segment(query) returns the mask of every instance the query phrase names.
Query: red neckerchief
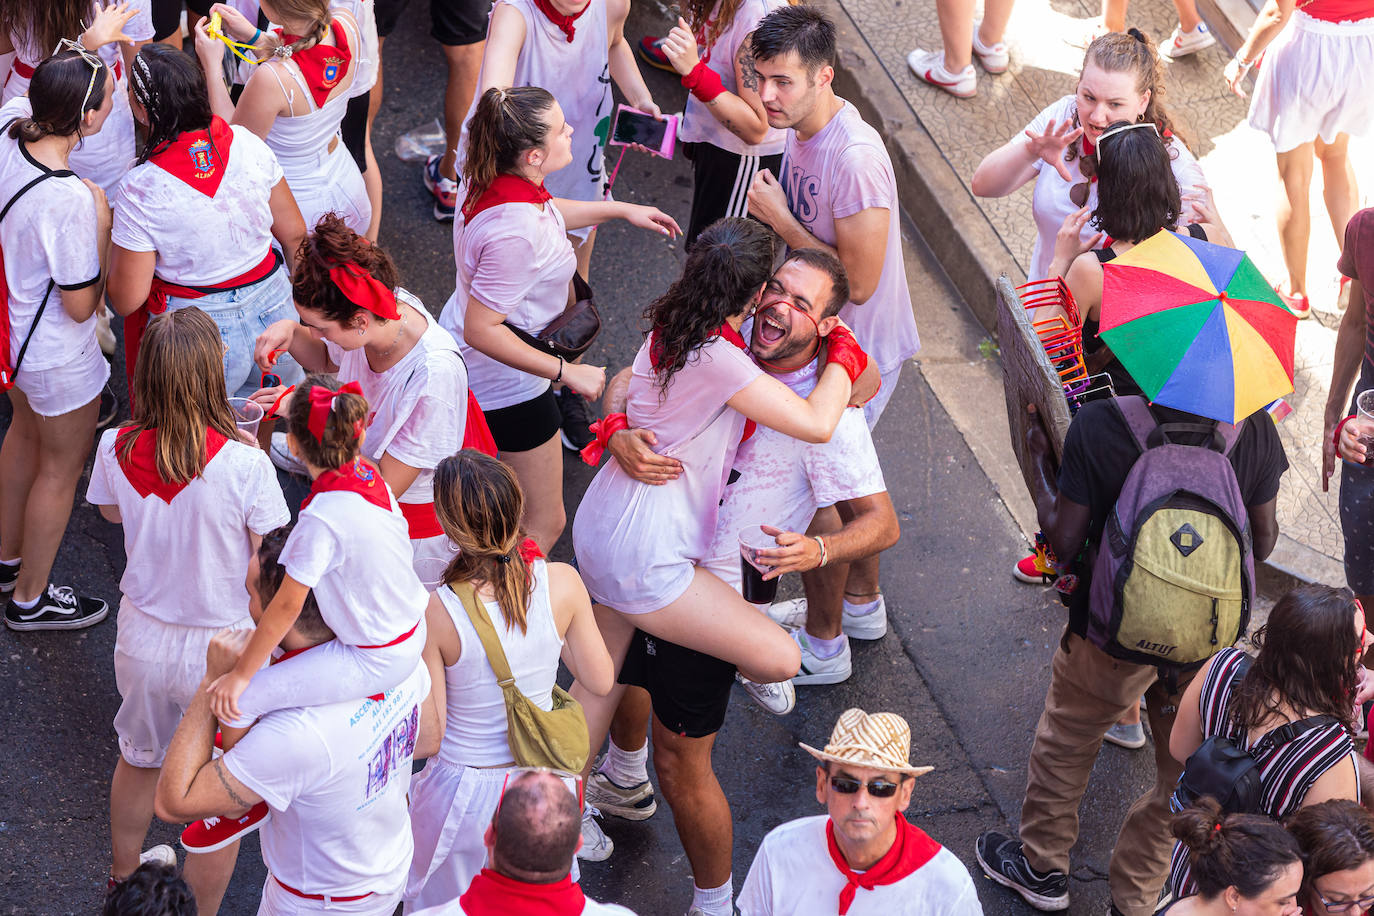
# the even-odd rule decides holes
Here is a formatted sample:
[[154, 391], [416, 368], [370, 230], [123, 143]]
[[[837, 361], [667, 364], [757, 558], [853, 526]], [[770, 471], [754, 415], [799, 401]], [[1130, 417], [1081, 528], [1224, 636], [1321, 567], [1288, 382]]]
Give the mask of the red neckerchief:
[[[716, 332], [717, 336], [725, 339], [746, 353], [749, 353], [749, 346], [740, 333], [724, 321]], [[657, 370], [661, 355], [661, 350], [655, 337], [650, 346], [650, 358], [652, 367]], [[741, 443], [750, 439], [756, 430], [757, 425], [753, 419], [746, 419], [741, 438]]]
[[489, 187], [475, 200], [463, 207], [464, 220], [470, 220], [479, 213], [496, 206], [508, 203], [527, 203], [541, 205], [551, 200], [553, 196], [540, 184], [535, 184], [522, 177], [509, 174], [500, 174], [494, 179]]
[[300, 507], [305, 509], [317, 495], [324, 492], [344, 491], [356, 493], [372, 504], [388, 511], [391, 507], [390, 494], [378, 469], [360, 457], [352, 464], [336, 470], [325, 471], [313, 481], [309, 494]]
[[526, 538], [519, 546], [519, 554], [526, 564], [532, 564], [535, 560], [544, 558], [542, 551], [534, 540], [530, 538]]
[[590, 0], [577, 13], [570, 15], [565, 15], [554, 8], [550, 0], [535, 0], [535, 5], [544, 16], [561, 30], [566, 35], [566, 40], [569, 44], [574, 40], [575, 32], [575, 21], [583, 15], [590, 6]]
[[516, 881], [487, 868], [483, 868], [459, 900], [462, 911], [470, 916], [507, 916], [518, 913], [522, 916], [579, 916], [586, 907], [586, 899], [581, 888], [568, 877], [551, 884], [533, 884]]
[[[346, 34], [339, 22], [335, 21], [331, 26], [331, 33], [336, 44], [332, 46], [318, 43], [307, 48], [295, 50], [289, 59], [297, 64], [317, 107], [322, 107], [327, 100], [330, 92], [339, 84], [352, 60]], [[299, 40], [300, 36], [281, 34], [283, 44], [289, 44]]]
[[227, 169], [233, 135], [229, 125], [220, 116], [213, 116], [208, 129], [184, 132], [151, 155], [147, 160], [210, 198], [214, 198]]
[[[116, 451], [119, 466], [140, 497], [145, 499], [150, 495], [155, 495], [168, 504], [190, 483], [175, 483], [164, 480], [158, 471], [156, 459], [156, 447], [157, 429], [148, 429], [137, 433], [137, 438], [127, 460], [120, 453], [124, 442], [134, 429], [130, 428], [121, 432], [116, 439]], [[211, 461], [228, 440], [214, 429], [206, 428], [206, 465]]]
[[909, 876], [932, 859], [942, 847], [922, 831], [909, 823], [899, 812], [895, 817], [897, 832], [893, 847], [870, 868], [862, 873], [855, 873], [848, 865], [835, 839], [833, 820], [827, 820], [826, 829], [827, 847], [832, 860], [848, 883], [840, 893], [838, 913], [842, 916], [847, 913], [859, 889], [871, 890], [879, 886], [894, 884]]

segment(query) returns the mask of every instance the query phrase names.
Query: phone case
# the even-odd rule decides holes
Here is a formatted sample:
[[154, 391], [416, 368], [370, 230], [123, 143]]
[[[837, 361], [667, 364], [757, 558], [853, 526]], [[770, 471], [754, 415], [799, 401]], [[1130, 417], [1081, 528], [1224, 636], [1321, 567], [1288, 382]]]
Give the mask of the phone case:
[[[666, 159], [672, 159], [674, 154], [677, 133], [681, 118], [681, 114], [668, 114], [663, 116], [666, 126], [663, 142], [658, 149], [650, 152]], [[651, 113], [621, 104], [616, 111], [616, 122], [622, 113], [627, 112], [652, 117]], [[629, 144], [614, 139], [616, 132], [614, 123], [609, 135], [608, 145], [625, 146]]]

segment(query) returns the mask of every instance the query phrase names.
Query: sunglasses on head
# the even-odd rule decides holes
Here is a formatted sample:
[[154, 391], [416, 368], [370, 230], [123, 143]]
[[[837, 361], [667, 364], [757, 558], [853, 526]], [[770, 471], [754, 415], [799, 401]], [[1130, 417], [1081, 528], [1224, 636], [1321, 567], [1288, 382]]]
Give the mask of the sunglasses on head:
[[70, 39], [63, 38], [59, 41], [54, 54], [67, 50], [74, 51], [93, 69], [79, 111], [84, 115], [92, 94], [96, 77], [104, 65], [101, 59], [78, 42]]
[[832, 775], [829, 779], [830, 787], [841, 794], [851, 795], [858, 792], [862, 786], [872, 798], [887, 798], [892, 797], [900, 786], [900, 782], [894, 782], [881, 778], [872, 780], [866, 783], [853, 777], [838, 775]]

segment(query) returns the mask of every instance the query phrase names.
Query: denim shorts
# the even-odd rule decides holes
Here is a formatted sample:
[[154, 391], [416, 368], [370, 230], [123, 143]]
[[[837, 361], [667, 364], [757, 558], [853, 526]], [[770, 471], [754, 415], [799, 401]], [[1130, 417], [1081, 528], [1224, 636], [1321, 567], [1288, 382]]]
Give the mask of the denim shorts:
[[[227, 393], [232, 397], [246, 397], [260, 388], [262, 371], [253, 361], [254, 347], [258, 336], [272, 323], [284, 319], [300, 321], [293, 303], [291, 284], [284, 266], [258, 282], [238, 289], [214, 293], [195, 299], [168, 297], [168, 311], [194, 306], [203, 310], [215, 321], [226, 348], [224, 363]], [[285, 385], [295, 384], [304, 376], [300, 367], [288, 353], [282, 353], [273, 369]]]

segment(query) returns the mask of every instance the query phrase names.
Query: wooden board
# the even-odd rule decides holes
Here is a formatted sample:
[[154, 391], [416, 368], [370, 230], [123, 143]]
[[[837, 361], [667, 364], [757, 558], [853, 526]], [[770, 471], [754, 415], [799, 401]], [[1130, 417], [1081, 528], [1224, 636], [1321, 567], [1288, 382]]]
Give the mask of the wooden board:
[[1013, 448], [1029, 490], [1031, 475], [1025, 444], [1025, 436], [1028, 426], [1027, 403], [1035, 405], [1044, 424], [1057, 466], [1062, 454], [1062, 447], [1071, 419], [1061, 383], [1032, 328], [1027, 313], [1010, 281], [1004, 274], [997, 282], [998, 341], [1003, 372], [1007, 411]]

